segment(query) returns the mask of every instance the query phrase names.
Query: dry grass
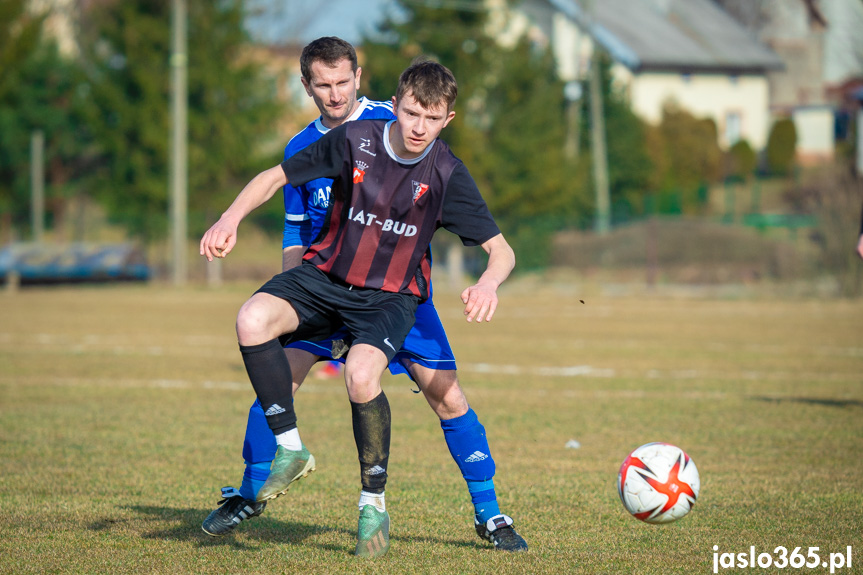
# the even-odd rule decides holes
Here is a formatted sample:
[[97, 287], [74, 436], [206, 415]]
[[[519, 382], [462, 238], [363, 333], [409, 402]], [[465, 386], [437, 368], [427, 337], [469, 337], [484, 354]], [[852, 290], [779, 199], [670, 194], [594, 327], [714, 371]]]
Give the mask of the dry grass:
[[[217, 501], [219, 486], [240, 482], [244, 418], [252, 398], [232, 332], [234, 313], [256, 285], [177, 290], [153, 286], [35, 289], [0, 295], [0, 572], [5, 573], [433, 573], [710, 573], [715, 545], [728, 552], [818, 546], [824, 554], [854, 546], [856, 569], [863, 525], [863, 487], [859, 463], [863, 455], [863, 310], [857, 301], [765, 298], [668, 297], [660, 294], [612, 295], [595, 284], [545, 284], [524, 280], [503, 289], [501, 310], [492, 325], [466, 325], [455, 295], [438, 285], [436, 300], [458, 355], [463, 386], [488, 432], [498, 468], [495, 480], [502, 508], [513, 516], [532, 548], [526, 555], [509, 556], [492, 552], [472, 533], [470, 499], [444, 444], [437, 420], [406, 379], [387, 377], [384, 385], [393, 408], [394, 429], [388, 502], [393, 522], [391, 554], [372, 565], [352, 558], [359, 482], [347, 400], [341, 383], [309, 381], [296, 402], [303, 438], [319, 459], [318, 471], [224, 540], [206, 537], [199, 525]], [[702, 496], [691, 515], [664, 528], [642, 524], [625, 514], [614, 491], [617, 468], [628, 451], [647, 441], [674, 442], [688, 451], [702, 472]], [[578, 450], [564, 448], [570, 438], [582, 443]]]

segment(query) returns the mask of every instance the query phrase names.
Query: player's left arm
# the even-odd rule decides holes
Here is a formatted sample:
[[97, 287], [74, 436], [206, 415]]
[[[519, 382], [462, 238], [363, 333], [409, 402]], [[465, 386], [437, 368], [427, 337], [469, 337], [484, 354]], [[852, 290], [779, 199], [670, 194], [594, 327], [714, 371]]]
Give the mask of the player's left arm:
[[497, 289], [507, 278], [515, 267], [515, 257], [514, 252], [502, 234], [498, 234], [480, 245], [488, 255], [488, 263], [486, 269], [477, 282], [463, 291], [461, 297], [465, 307], [464, 313], [468, 322], [472, 322], [475, 318], [478, 323], [492, 320], [498, 303]]

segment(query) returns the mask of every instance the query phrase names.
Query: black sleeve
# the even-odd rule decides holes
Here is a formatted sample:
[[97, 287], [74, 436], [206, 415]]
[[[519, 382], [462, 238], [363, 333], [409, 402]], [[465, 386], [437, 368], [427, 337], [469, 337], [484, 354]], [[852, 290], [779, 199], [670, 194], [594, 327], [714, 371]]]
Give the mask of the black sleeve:
[[286, 160], [282, 162], [281, 166], [287, 177], [290, 185], [296, 187], [318, 178], [325, 178], [334, 179], [339, 175], [344, 159], [344, 154], [347, 126], [343, 125], [331, 130], [325, 134], [317, 141], [304, 148]]
[[449, 231], [458, 235], [465, 246], [474, 246], [479, 245], [501, 233], [493, 218], [473, 179], [464, 164], [459, 163], [454, 170], [448, 182], [444, 200], [442, 215], [442, 226]]

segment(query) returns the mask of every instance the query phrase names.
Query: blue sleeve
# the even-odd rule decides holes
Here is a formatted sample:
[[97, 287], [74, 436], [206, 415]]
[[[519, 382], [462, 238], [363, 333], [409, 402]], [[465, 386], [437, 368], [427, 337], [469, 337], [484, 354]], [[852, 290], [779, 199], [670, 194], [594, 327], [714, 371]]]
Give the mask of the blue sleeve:
[[[304, 190], [300, 187], [295, 187], [289, 184], [283, 187], [283, 192], [286, 221], [300, 222], [309, 218], [306, 212], [307, 199], [304, 195]], [[286, 160], [296, 153], [302, 147], [302, 143], [296, 141], [300, 138], [294, 137], [286, 146], [284, 152], [284, 160]]]
[[[288, 184], [283, 187], [283, 197], [285, 213], [282, 248], [300, 245], [307, 246], [311, 243], [307, 238], [311, 235], [311, 223], [307, 212], [308, 198], [308, 192], [302, 187], [295, 187]], [[288, 159], [296, 152], [299, 145], [294, 146], [296, 139], [292, 139], [285, 148], [284, 159]]]
[[302, 187], [294, 187], [290, 185], [285, 185], [283, 189], [285, 216], [286, 221], [301, 222], [309, 219], [308, 218], [306, 207], [308, 202], [308, 192]]
[[310, 219], [302, 221], [293, 221], [286, 219], [284, 226], [282, 249], [294, 246], [302, 246], [307, 247], [311, 245], [313, 239], [312, 234], [312, 223]]

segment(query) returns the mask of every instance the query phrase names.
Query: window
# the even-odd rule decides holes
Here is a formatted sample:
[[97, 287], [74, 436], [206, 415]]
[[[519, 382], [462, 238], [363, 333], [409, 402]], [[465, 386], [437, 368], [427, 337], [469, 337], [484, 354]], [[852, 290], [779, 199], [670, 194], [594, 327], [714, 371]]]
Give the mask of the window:
[[726, 143], [729, 147], [732, 146], [741, 139], [741, 116], [739, 112], [733, 111], [735, 112], [730, 111], [725, 114], [725, 129], [724, 138]]

